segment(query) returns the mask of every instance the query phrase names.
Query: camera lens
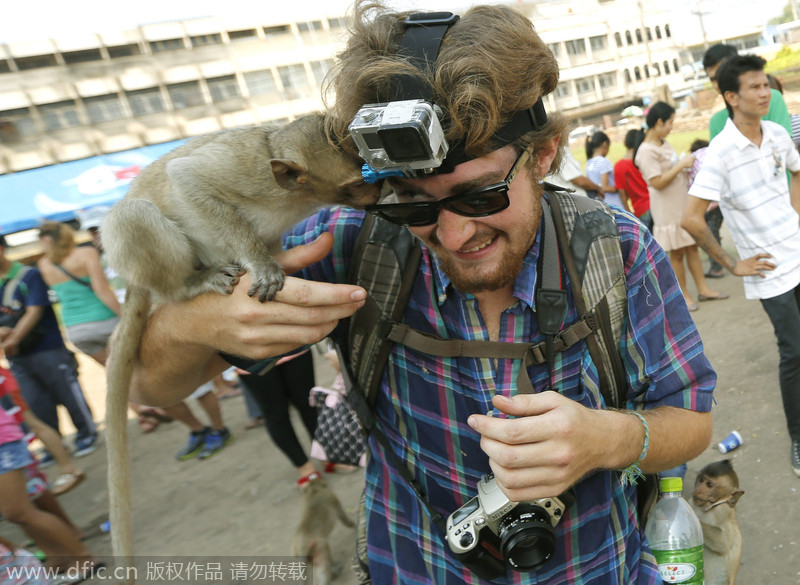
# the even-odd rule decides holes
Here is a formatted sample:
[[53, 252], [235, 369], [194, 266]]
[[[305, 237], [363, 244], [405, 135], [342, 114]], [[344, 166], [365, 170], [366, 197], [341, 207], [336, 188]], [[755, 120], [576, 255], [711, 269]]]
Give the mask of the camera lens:
[[523, 571], [536, 569], [549, 559], [553, 552], [555, 543], [555, 534], [548, 515], [542, 507], [534, 503], [519, 503], [502, 521], [499, 527], [501, 553], [512, 568]]

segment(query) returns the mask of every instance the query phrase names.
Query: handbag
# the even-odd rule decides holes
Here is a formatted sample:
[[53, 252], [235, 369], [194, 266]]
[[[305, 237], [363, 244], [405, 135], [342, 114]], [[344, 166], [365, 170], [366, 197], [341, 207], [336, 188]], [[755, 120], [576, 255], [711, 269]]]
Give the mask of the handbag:
[[[310, 403], [318, 409], [317, 427], [312, 441], [311, 456], [322, 461], [351, 465], [365, 466], [365, 451], [366, 445], [363, 431], [356, 415], [346, 400], [344, 392], [344, 385], [340, 374], [331, 388], [316, 386], [311, 389], [310, 396]], [[338, 390], [337, 386], [341, 386], [342, 390]]]

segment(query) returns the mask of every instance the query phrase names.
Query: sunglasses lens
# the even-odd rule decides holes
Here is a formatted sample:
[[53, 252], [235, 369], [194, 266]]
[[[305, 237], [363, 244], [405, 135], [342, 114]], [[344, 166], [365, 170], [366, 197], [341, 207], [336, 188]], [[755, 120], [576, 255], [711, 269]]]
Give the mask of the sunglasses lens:
[[379, 205], [377, 205], [371, 209], [385, 220], [398, 225], [417, 226], [429, 225], [435, 223], [438, 217], [438, 209], [435, 205], [427, 206]]
[[446, 207], [452, 211], [461, 215], [472, 217], [482, 217], [497, 213], [509, 207], [508, 188], [505, 184], [482, 192], [468, 194], [463, 198], [455, 198], [447, 203]]

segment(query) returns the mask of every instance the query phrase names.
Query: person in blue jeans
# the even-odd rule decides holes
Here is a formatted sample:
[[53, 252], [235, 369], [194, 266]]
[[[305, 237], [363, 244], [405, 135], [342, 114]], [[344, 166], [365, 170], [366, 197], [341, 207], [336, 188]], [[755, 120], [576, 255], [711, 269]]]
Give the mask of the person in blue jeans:
[[6, 240], [0, 235], [0, 310], [5, 317], [14, 316], [15, 322], [4, 319], [5, 326], [0, 326], [0, 348], [8, 360], [26, 401], [36, 416], [60, 433], [57, 408], [60, 404], [66, 408], [77, 431], [75, 439], [75, 456], [83, 456], [95, 451], [98, 433], [78, 378], [78, 364], [72, 352], [66, 347], [48, 295], [48, 288], [37, 268], [25, 266], [6, 257]]

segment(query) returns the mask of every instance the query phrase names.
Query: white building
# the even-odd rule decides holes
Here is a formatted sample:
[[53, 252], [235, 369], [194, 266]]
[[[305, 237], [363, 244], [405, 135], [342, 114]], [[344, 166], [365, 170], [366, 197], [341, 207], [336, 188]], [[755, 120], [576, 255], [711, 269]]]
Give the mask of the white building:
[[[320, 84], [345, 36], [344, 15], [308, 15], [306, 19], [284, 20], [255, 16], [242, 23], [207, 18], [142, 25], [129, 30], [103, 31], [89, 35], [0, 44], [0, 175], [246, 125], [287, 119], [321, 107]], [[558, 90], [548, 98], [548, 109], [561, 111], [574, 118], [621, 110], [622, 106], [654, 94], [663, 85], [675, 92], [687, 83], [679, 68], [697, 60], [692, 53], [703, 41], [677, 38], [675, 29], [686, 27], [659, 3], [630, 0], [573, 0], [510, 3], [528, 15], [559, 61], [562, 71]]]

